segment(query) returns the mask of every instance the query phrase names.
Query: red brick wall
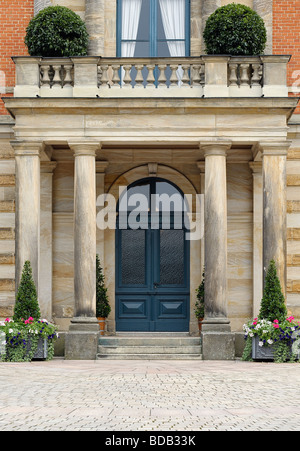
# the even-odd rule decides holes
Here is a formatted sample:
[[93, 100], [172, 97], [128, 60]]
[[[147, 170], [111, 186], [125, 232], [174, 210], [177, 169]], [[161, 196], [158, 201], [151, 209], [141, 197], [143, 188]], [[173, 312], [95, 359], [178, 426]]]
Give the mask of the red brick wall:
[[[299, 93], [291, 94], [300, 97], [300, 0], [273, 0], [273, 54], [288, 54], [293, 55], [288, 67], [288, 86], [293, 86], [299, 88]], [[299, 105], [296, 111], [300, 115], [300, 107]]]
[[[14, 64], [10, 56], [24, 55], [28, 55], [24, 40], [27, 25], [33, 16], [34, 0], [0, 0], [0, 86], [3, 86], [3, 79], [5, 75], [5, 85], [8, 89], [14, 87], [15, 81], [15, 75]], [[2, 100], [0, 100], [0, 114], [8, 114], [5, 108]], [[1, 91], [0, 97], [5, 97]], [[4, 94], [8, 96], [12, 94]]]

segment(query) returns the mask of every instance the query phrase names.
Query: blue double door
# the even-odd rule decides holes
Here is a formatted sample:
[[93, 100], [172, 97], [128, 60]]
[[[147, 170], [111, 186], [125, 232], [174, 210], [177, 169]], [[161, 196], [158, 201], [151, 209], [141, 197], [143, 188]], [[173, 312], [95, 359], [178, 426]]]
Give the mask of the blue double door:
[[176, 229], [172, 227], [166, 231], [160, 227], [154, 230], [149, 227], [147, 230], [117, 230], [117, 263], [116, 306], [116, 325], [117, 331], [158, 331], [183, 332], [189, 330], [189, 305], [190, 301], [189, 282], [189, 243], [185, 238], [185, 229]]

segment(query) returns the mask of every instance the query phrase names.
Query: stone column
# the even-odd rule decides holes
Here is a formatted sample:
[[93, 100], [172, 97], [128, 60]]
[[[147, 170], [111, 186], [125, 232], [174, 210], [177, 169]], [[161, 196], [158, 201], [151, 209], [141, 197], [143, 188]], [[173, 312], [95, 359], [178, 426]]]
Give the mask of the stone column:
[[74, 153], [75, 161], [74, 204], [74, 281], [75, 315], [71, 322], [70, 331], [66, 339], [66, 359], [75, 359], [79, 360], [83, 359], [92, 360], [96, 358], [99, 327], [96, 318], [96, 203], [95, 162], [96, 151], [99, 147], [98, 143], [81, 142], [79, 143], [68, 143]]
[[286, 167], [287, 153], [290, 143], [288, 142], [261, 142], [260, 147], [262, 152], [263, 168], [263, 262], [264, 280], [271, 260], [275, 260], [280, 281], [283, 293], [286, 294], [286, 242], [287, 234], [286, 213], [287, 209], [286, 190]]
[[56, 167], [57, 163], [53, 161], [43, 161], [41, 164], [41, 216], [40, 235], [41, 239], [40, 246], [40, 263], [39, 286], [39, 302], [42, 318], [47, 318], [50, 322], [52, 319], [52, 266], [53, 262], [52, 253], [52, 188], [53, 172]]
[[205, 318], [203, 326], [203, 330], [230, 330], [229, 321], [227, 317], [227, 188], [226, 165], [226, 159], [227, 151], [231, 148], [231, 143], [225, 142], [204, 144], [203, 147], [205, 159], [205, 271], [206, 275], [205, 280]]
[[16, 195], [15, 246], [16, 254], [15, 258], [16, 284], [16, 292], [18, 288], [24, 264], [26, 260], [30, 261], [32, 269], [34, 281], [38, 292], [39, 272], [40, 244], [40, 155], [43, 145], [38, 142], [19, 142], [15, 141], [11, 143], [15, 151], [16, 177]]
[[88, 33], [89, 33], [89, 41], [88, 54], [95, 56], [103, 56], [104, 52], [104, 12], [105, 14], [104, 5], [104, 0], [88, 0], [86, 3], [85, 21]]
[[263, 203], [262, 162], [251, 162], [249, 165], [253, 173], [253, 317], [255, 317], [259, 314], [262, 296], [263, 294], [263, 280], [262, 276], [263, 272], [263, 260], [262, 256], [263, 252], [263, 248], [262, 231], [263, 227], [262, 223], [263, 219]]
[[202, 328], [203, 359], [208, 360], [231, 360], [235, 358], [235, 343], [234, 334], [232, 334], [227, 312], [227, 191], [226, 160], [227, 152], [231, 146], [231, 142], [218, 142], [206, 143], [201, 146], [204, 151], [205, 161], [205, 225], [204, 229], [205, 233], [205, 316]]

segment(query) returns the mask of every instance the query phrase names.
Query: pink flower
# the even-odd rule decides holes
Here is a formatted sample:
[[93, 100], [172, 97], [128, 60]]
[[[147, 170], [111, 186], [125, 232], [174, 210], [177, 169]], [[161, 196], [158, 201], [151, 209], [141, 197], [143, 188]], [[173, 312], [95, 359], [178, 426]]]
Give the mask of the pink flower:
[[279, 324], [273, 324], [274, 328], [278, 329], [279, 328]]
[[5, 321], [6, 322], [10, 322], [11, 321], [10, 318], [6, 318]]
[[294, 319], [294, 317], [292, 316], [288, 317], [287, 320], [291, 323]]
[[279, 322], [277, 319], [273, 321], [273, 323], [278, 324]]

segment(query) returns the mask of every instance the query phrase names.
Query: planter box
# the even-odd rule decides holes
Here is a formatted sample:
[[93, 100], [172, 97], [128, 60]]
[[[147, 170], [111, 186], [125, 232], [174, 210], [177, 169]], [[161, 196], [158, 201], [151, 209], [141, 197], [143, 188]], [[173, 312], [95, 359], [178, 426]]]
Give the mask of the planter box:
[[252, 359], [255, 360], [264, 360], [273, 361], [274, 359], [274, 349], [273, 345], [264, 346], [260, 347], [259, 344], [260, 339], [256, 336], [256, 337], [252, 338]]
[[[47, 358], [48, 354], [47, 339], [39, 338], [36, 351], [32, 359], [33, 360], [43, 360]], [[31, 347], [31, 343], [30, 338], [27, 344], [27, 350], [30, 351]]]

